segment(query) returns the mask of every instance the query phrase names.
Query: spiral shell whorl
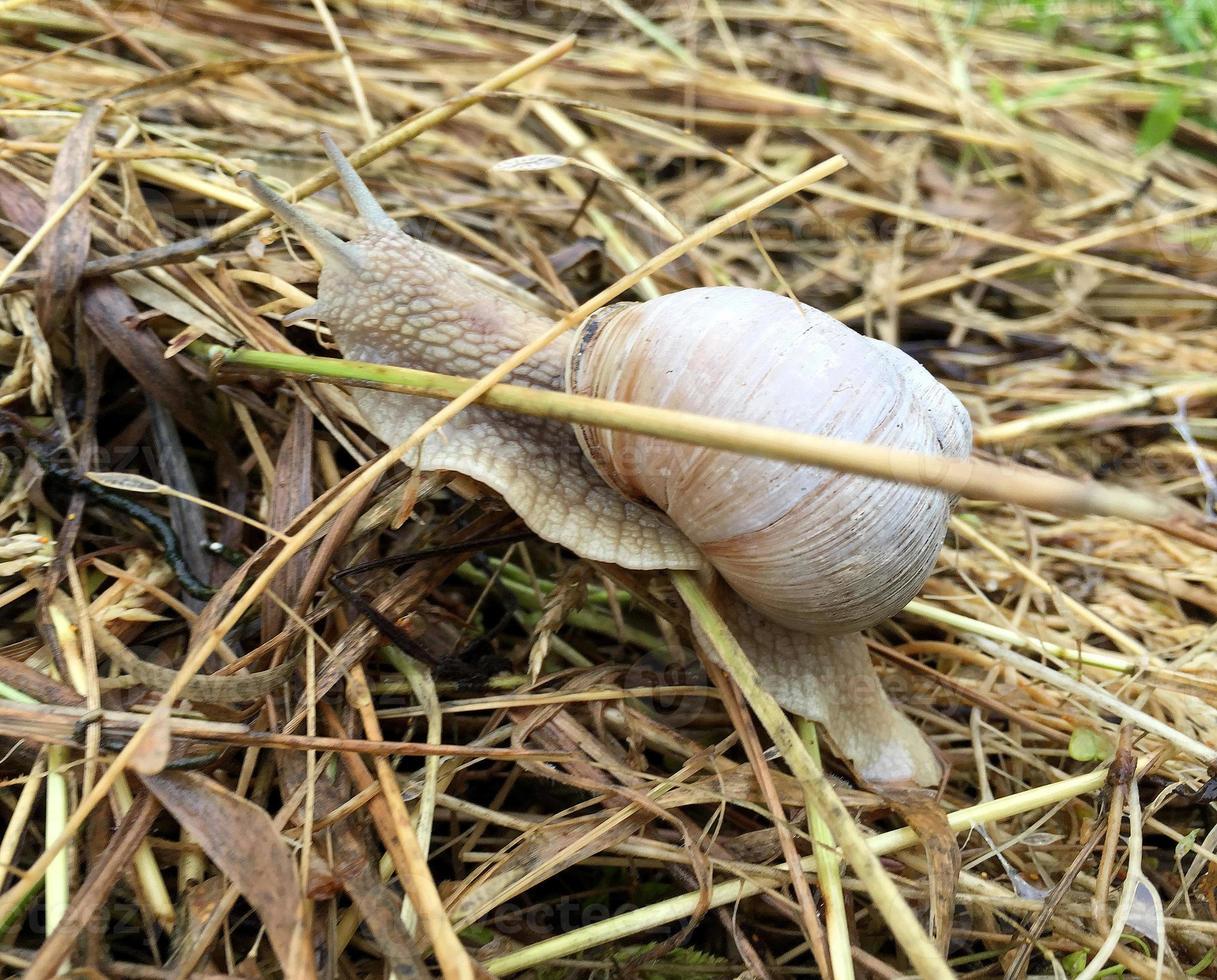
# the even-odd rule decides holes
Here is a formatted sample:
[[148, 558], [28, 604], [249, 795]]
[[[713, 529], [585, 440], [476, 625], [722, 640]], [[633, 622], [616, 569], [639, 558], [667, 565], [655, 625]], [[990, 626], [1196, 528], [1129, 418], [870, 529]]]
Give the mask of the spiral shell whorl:
[[[777, 294], [732, 286], [688, 290], [639, 304], [619, 304], [585, 322], [571, 350], [566, 387], [575, 393], [718, 416], [937, 455], [965, 457], [971, 447], [971, 424], [961, 404], [923, 368], [897, 348], [859, 335], [825, 314]], [[668, 513], [739, 594], [762, 613], [791, 628], [829, 635], [856, 631], [891, 616], [914, 597], [931, 571], [942, 542], [953, 497], [943, 491], [678, 444], [635, 434], [581, 428], [577, 436], [603, 478], [630, 496], [648, 499]]]

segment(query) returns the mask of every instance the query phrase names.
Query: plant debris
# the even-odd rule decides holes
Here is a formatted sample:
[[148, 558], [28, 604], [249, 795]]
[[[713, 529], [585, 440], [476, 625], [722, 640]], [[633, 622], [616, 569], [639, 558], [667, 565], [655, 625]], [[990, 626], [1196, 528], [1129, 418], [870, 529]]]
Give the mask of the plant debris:
[[[1079, 5], [862, 2], [651, 4], [270, 2], [0, 3], [0, 897], [2, 975], [401, 977], [507, 975], [894, 976], [914, 970], [910, 950], [972, 976], [1211, 974], [1216, 940], [1217, 532], [1211, 524], [1217, 432], [1217, 124], [1212, 117], [1214, 20], [1204, 3], [1127, 3], [1115, 17]], [[314, 296], [319, 263], [237, 183], [249, 169], [340, 237], [355, 227], [315, 136], [331, 132], [392, 218], [531, 308], [555, 320], [706, 223], [839, 153], [848, 166], [640, 279], [630, 298], [727, 282], [786, 292], [916, 356], [964, 401], [977, 428], [976, 456], [1175, 498], [1187, 521], [1148, 526], [964, 498], [923, 596], [867, 637], [886, 690], [947, 766], [939, 791], [891, 798], [856, 782], [809, 725], [782, 728], [719, 667], [700, 663], [672, 580], [583, 562], [526, 533], [499, 500], [475, 483], [386, 460], [341, 384], [213, 365], [200, 345], [333, 357], [327, 330], [289, 316]]]

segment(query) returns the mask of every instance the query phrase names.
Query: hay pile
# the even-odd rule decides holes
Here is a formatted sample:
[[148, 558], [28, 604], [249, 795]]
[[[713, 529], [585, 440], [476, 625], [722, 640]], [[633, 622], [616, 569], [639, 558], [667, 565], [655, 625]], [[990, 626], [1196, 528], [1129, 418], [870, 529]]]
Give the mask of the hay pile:
[[[713, 687], [690, 652], [683, 609], [666, 581], [589, 566], [538, 541], [502, 543], [513, 518], [475, 486], [394, 470], [279, 569], [269, 589], [251, 584], [332, 490], [379, 452], [342, 388], [305, 379], [213, 370], [194, 342], [326, 355], [325, 333], [278, 323], [313, 293], [318, 264], [258, 215], [233, 176], [248, 168], [284, 189], [325, 169], [315, 132], [328, 129], [347, 151], [380, 140], [362, 172], [396, 220], [561, 313], [715, 216], [837, 152], [850, 166], [640, 282], [636, 297], [717, 282], [783, 289], [921, 358], [969, 407], [981, 455], [1175, 496], [1197, 515], [1186, 531], [963, 500], [924, 598], [870, 635], [889, 690], [951, 765], [940, 797], [889, 798], [858, 788], [825, 750], [832, 783], [957, 972], [984, 975], [1210, 972], [1215, 936], [1211, 765], [1217, 760], [1215, 536], [1198, 519], [1212, 513], [1217, 355], [1217, 126], [1213, 124], [1212, 29], [1202, 4], [1092, 8], [937, 3], [550, 3], [0, 3], [4, 142], [0, 143], [0, 397], [5, 455], [0, 458], [0, 882], [0, 965], [48, 977], [63, 963], [104, 976], [311, 975], [334, 976], [472, 976], [471, 956], [492, 973], [698, 975], [897, 974], [909, 966], [878, 902], [822, 849], [793, 875], [782, 862], [822, 836], [799, 783], [725, 685]], [[311, 197], [310, 212], [339, 233], [354, 226], [336, 189]], [[330, 583], [331, 572], [373, 558], [449, 549]], [[560, 157], [544, 172], [494, 172], [495, 162], [535, 153]], [[43, 219], [87, 184], [87, 203], [50, 226]], [[173, 716], [146, 714], [168, 688], [179, 698]], [[349, 593], [372, 600], [387, 621], [373, 627]], [[223, 617], [236, 597], [253, 606], [235, 629]], [[108, 473], [104, 493], [78, 479], [83, 471]]]

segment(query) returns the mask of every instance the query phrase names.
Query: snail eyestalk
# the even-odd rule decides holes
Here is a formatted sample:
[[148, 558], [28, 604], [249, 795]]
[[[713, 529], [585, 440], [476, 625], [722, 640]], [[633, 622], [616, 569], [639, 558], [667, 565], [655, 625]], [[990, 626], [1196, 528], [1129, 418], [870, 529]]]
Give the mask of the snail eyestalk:
[[271, 189], [249, 171], [240, 171], [235, 178], [238, 184], [249, 192], [284, 224], [297, 233], [306, 243], [314, 248], [328, 260], [336, 260], [356, 269], [360, 264], [357, 250], [323, 227], [296, 205], [290, 203]]
[[369, 230], [389, 231], [396, 230], [397, 226], [376, 200], [362, 179], [346, 157], [337, 146], [328, 133], [322, 132], [319, 137], [330, 161], [337, 173], [342, 187], [351, 198], [360, 216]]

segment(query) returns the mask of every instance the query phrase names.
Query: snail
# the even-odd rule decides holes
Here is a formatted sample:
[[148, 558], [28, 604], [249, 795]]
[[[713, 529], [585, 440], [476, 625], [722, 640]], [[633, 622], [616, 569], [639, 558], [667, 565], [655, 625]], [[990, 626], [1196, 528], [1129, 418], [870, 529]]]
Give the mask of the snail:
[[[933, 784], [940, 777], [936, 757], [914, 725], [887, 700], [858, 631], [889, 618], [918, 593], [939, 554], [953, 498], [943, 491], [669, 442], [654, 437], [589, 428], [471, 405], [423, 445], [421, 469], [457, 471], [497, 491], [536, 534], [585, 558], [633, 569], [699, 569], [710, 582], [715, 602], [771, 692], [782, 705], [820, 723], [839, 754], [868, 782]], [[512, 373], [512, 383], [725, 417], [951, 457], [967, 457], [971, 447], [970, 416], [954, 396], [900, 349], [860, 335], [824, 313], [784, 295], [756, 289], [722, 286], [687, 289], [639, 303], [619, 303], [602, 309]], [[241, 183], [319, 253], [323, 261], [315, 303], [285, 317], [285, 324], [312, 317], [326, 323], [345, 357], [466, 376], [480, 376], [549, 328], [550, 321], [470, 276], [456, 260], [400, 231], [328, 136], [322, 137], [327, 153], [360, 216], [363, 232], [346, 243], [246, 173]], [[351, 393], [370, 430], [389, 445], [397, 445], [434, 412], [427, 399], [357, 387]]]

